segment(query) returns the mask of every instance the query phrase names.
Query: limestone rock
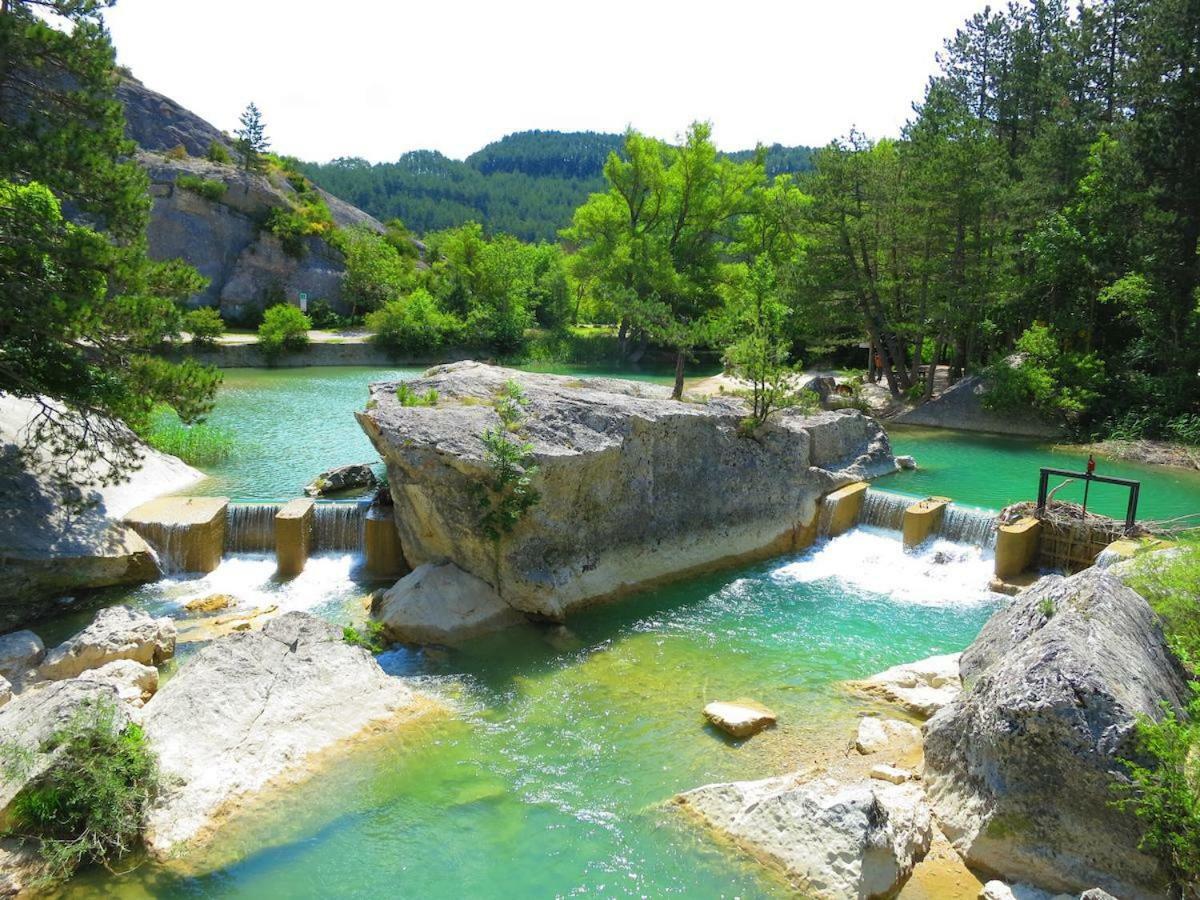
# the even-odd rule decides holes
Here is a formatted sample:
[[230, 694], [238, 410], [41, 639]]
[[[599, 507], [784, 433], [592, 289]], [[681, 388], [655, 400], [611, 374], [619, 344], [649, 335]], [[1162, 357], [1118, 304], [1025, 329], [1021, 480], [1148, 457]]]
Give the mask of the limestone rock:
[[910, 455], [902, 455], [896, 457], [896, 462], [899, 468], [903, 470], [913, 470], [917, 469], [917, 463], [914, 457]]
[[145, 665], [130, 659], [118, 659], [84, 673], [80, 676], [99, 683], [111, 684], [116, 690], [119, 699], [135, 708], [140, 708], [157, 691], [159, 682], [159, 672], [154, 666]]
[[12, 697], [12, 685], [7, 679], [0, 675], [0, 706], [2, 706], [8, 702]]
[[115, 606], [100, 610], [91, 624], [81, 632], [49, 651], [35, 673], [34, 680], [59, 680], [75, 676], [87, 670], [97, 668], [116, 660], [131, 660], [148, 665], [159, 665], [174, 655], [177, 629], [169, 618], [156, 619], [143, 612], [136, 611], [124, 606]]
[[[925, 724], [925, 782], [943, 831], [970, 864], [1053, 891], [1075, 892], [1099, 886], [1123, 898], [1157, 897], [1163, 888], [1158, 861], [1136, 849], [1142, 831], [1133, 816], [1112, 807], [1114, 781], [1124, 776], [1119, 759], [1133, 755], [1132, 737], [1137, 715], [1158, 716], [1161, 701], [1181, 709], [1187, 695], [1186, 677], [1166, 646], [1156, 617], [1145, 600], [1110, 574], [1093, 568], [1069, 578], [1051, 576], [1040, 580], [992, 617], [960, 661], [965, 692]], [[1056, 611], [1049, 619], [1040, 610], [1051, 603]]]
[[960, 654], [947, 654], [898, 665], [876, 674], [865, 680], [847, 683], [850, 688], [895, 703], [913, 715], [927, 718], [949, 703], [961, 690], [958, 668]]
[[867, 780], [843, 786], [827, 780], [805, 783], [792, 776], [757, 781], [707, 785], [676, 797], [679, 804], [753, 854], [779, 865], [805, 895], [820, 898], [870, 898], [891, 896], [906, 881], [916, 863], [928, 852], [933, 834], [931, 816], [917, 786], [893, 786]]
[[217, 612], [226, 609], [235, 603], [235, 599], [227, 594], [216, 594], [194, 599], [185, 603], [183, 608], [188, 612], [197, 613]]
[[907, 750], [921, 741], [920, 729], [910, 723], [899, 720], [872, 716], [863, 716], [859, 721], [855, 742], [855, 746], [858, 752], [865, 755], [877, 753], [887, 749], [896, 750]]
[[887, 782], [894, 784], [902, 784], [914, 778], [914, 773], [909, 770], [884, 764], [880, 764], [872, 767], [869, 772], [870, 778]]
[[985, 409], [982, 401], [990, 385], [983, 376], [972, 375], [961, 379], [928, 401], [895, 416], [894, 421], [904, 424], [1010, 434], [1031, 437], [1061, 437], [1064, 432], [1063, 426], [1046, 421], [1031, 410], [1023, 414], [1004, 414]]
[[[488, 584], [511, 607], [560, 622], [570, 610], [597, 599], [617, 596], [665, 578], [805, 547], [813, 538], [818, 498], [837, 487], [895, 469], [886, 434], [875, 420], [853, 411], [810, 415], [784, 410], [751, 439], [739, 432], [746, 411], [742, 400], [718, 395], [703, 403], [671, 401], [667, 387], [612, 379], [584, 379], [528, 373], [468, 362], [434, 368], [408, 386], [419, 393], [436, 389], [440, 401], [433, 407], [402, 406], [393, 382], [372, 385], [370, 402], [358, 420], [386, 462], [397, 527], [410, 566], [449, 561]], [[481, 435], [500, 421], [492, 405], [507, 380], [517, 381], [529, 400], [523, 438], [531, 443], [538, 470], [533, 483], [541, 498], [498, 543], [480, 529], [479, 489], [490, 476]]]
[[205, 839], [223, 817], [269, 784], [302, 778], [310, 772], [318, 756], [369, 730], [395, 727], [399, 722], [439, 707], [435, 701], [410, 689], [403, 680], [386, 675], [368, 651], [343, 642], [341, 629], [305, 613], [291, 612], [267, 622], [262, 630], [226, 636], [204, 647], [147, 703], [142, 715], [146, 734], [157, 753], [165, 787], [156, 800], [147, 820], [147, 844], [159, 856], [182, 844]]
[[370, 464], [351, 464], [333, 468], [318, 475], [304, 490], [305, 494], [311, 497], [316, 497], [356, 488], [372, 487], [378, 482]]
[[44, 752], [43, 747], [49, 738], [69, 723], [73, 717], [87, 706], [94, 706], [107, 702], [115, 708], [113, 726], [122, 729], [129, 721], [129, 708], [118, 700], [116, 690], [112, 685], [85, 679], [69, 679], [27, 688], [0, 708], [0, 746], [17, 747], [31, 754], [30, 765], [23, 768], [19, 776], [12, 771], [0, 771], [0, 822], [4, 819], [10, 804], [23, 787], [46, 771], [55, 758], [53, 752]]
[[200, 117], [169, 98], [146, 87], [134, 77], [122, 77], [116, 85], [116, 95], [124, 107], [126, 136], [145, 149], [165, 152], [181, 146], [192, 156], [204, 156], [212, 143], [220, 144], [233, 156], [233, 142], [216, 128]]
[[776, 723], [777, 717], [773, 711], [753, 700], [740, 699], [732, 702], [720, 701], [707, 704], [703, 711], [705, 716], [713, 725], [734, 737], [742, 738], [751, 736]]
[[34, 632], [27, 630], [21, 630], [0, 637], [0, 676], [11, 681], [19, 679], [40, 662], [45, 654], [44, 644]]
[[524, 622], [524, 616], [505, 603], [487, 583], [450, 563], [439, 564], [425, 563], [401, 579], [372, 603], [372, 617], [383, 623], [387, 632], [394, 640], [413, 643], [450, 643]]

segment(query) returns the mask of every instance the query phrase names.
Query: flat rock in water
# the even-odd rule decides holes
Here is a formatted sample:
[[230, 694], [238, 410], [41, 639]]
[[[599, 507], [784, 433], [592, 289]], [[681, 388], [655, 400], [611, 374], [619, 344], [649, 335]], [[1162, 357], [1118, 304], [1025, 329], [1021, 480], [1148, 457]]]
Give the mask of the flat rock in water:
[[910, 723], [899, 720], [873, 716], [864, 716], [859, 721], [855, 742], [855, 746], [859, 753], [867, 755], [887, 750], [899, 751], [908, 749], [919, 743], [921, 739], [920, 729]]
[[146, 735], [157, 753], [164, 786], [147, 818], [147, 845], [156, 856], [210, 836], [222, 818], [269, 784], [299, 779], [311, 773], [317, 757], [368, 731], [390, 729], [423, 713], [442, 708], [440, 703], [411, 689], [404, 680], [386, 675], [370, 652], [344, 642], [341, 629], [305, 613], [291, 612], [266, 622], [262, 630], [225, 636], [202, 648], [145, 706], [143, 718]]
[[145, 613], [121, 605], [100, 610], [91, 624], [81, 632], [49, 651], [34, 673], [33, 680], [58, 680], [75, 676], [89, 669], [94, 669], [116, 660], [131, 660], [147, 665], [158, 665], [175, 655], [176, 631], [173, 621], [168, 618], [154, 618]]
[[947, 654], [895, 666], [861, 681], [847, 682], [849, 688], [895, 703], [914, 716], [927, 718], [946, 705], [958, 695], [962, 688], [958, 668], [960, 654]]
[[351, 464], [333, 468], [318, 475], [303, 491], [310, 497], [317, 497], [340, 492], [355, 488], [375, 487], [377, 480], [370, 464]]
[[748, 737], [761, 731], [767, 727], [776, 723], [778, 717], [772, 710], [752, 700], [740, 699], [732, 702], [720, 701], [709, 703], [703, 710], [705, 717], [716, 727], [735, 737]]
[[893, 896], [928, 851], [933, 837], [932, 818], [919, 788], [912, 785], [892, 785], [866, 780], [843, 785], [827, 780], [805, 782], [792, 775], [767, 780], [708, 785], [677, 796], [677, 803], [757, 857], [768, 859], [781, 867], [806, 896], [831, 900]]

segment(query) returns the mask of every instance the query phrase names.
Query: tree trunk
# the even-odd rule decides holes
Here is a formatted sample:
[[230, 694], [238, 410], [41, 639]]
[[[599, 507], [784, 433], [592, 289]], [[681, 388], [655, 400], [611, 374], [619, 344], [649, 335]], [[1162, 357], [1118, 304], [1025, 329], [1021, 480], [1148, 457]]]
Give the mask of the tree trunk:
[[682, 350], [677, 351], [675, 370], [675, 380], [672, 395], [672, 399], [681, 401], [684, 382], [685, 354]]
[[935, 350], [927, 374], [924, 391], [923, 399], [927, 401], [931, 398], [934, 390], [937, 366], [941, 358], [945, 351], [945, 342], [940, 340], [935, 345]]

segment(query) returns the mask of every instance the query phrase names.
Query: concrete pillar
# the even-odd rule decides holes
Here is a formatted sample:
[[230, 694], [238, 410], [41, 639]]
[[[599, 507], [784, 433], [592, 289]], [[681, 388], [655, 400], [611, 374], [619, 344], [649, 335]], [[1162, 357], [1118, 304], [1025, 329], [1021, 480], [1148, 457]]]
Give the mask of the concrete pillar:
[[275, 546], [277, 558], [278, 574], [284, 577], [292, 577], [301, 573], [307, 561], [313, 542], [314, 520], [314, 501], [307, 498], [297, 498], [285, 504], [274, 517]]
[[228, 498], [218, 497], [166, 497], [153, 500], [134, 509], [123, 520], [155, 549], [165, 570], [206, 573], [218, 568], [223, 555], [226, 534]]
[[403, 552], [391, 509], [376, 510], [371, 509], [364, 522], [365, 567], [369, 574], [380, 577], [401, 576], [409, 571]]
[[939, 497], [929, 497], [911, 505], [905, 510], [902, 527], [903, 543], [907, 549], [918, 546], [937, 530], [943, 517], [946, 506], [950, 503], [949, 498]]
[[854, 527], [858, 520], [868, 486], [867, 482], [854, 482], [826, 495], [822, 498], [819, 519], [827, 536], [832, 537], [842, 534]]
[[1038, 556], [1042, 526], [1038, 519], [1031, 517], [1024, 517], [1009, 525], [1001, 525], [998, 530], [995, 548], [995, 576], [1002, 580], [1016, 577], [1034, 564]]

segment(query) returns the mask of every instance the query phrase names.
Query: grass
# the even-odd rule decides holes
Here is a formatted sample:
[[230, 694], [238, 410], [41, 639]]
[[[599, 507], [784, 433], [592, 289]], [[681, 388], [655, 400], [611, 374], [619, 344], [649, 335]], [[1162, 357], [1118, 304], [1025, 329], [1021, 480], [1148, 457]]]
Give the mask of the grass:
[[407, 383], [401, 383], [398, 387], [396, 393], [397, 399], [403, 407], [433, 407], [437, 405], [439, 398], [437, 390], [432, 388], [422, 393], [415, 392]]
[[175, 412], [166, 406], [155, 411], [143, 437], [149, 445], [162, 452], [178, 457], [190, 465], [199, 466], [210, 465], [221, 461], [229, 456], [233, 450], [235, 443], [232, 433], [226, 430], [206, 423], [184, 424]]
[[345, 643], [363, 648], [374, 654], [382, 652], [386, 647], [383, 622], [372, 620], [366, 622], [362, 630], [353, 625], [343, 625], [343, 639]]

